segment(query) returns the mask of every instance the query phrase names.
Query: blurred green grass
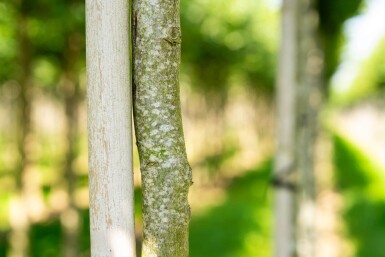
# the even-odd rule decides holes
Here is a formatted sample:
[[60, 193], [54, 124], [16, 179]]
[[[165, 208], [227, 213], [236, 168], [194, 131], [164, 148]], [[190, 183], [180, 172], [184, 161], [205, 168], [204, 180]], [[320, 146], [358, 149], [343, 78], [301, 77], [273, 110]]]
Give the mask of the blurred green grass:
[[[256, 256], [267, 257], [272, 256], [271, 247], [272, 216], [271, 201], [271, 194], [266, 194], [271, 170], [271, 160], [262, 165], [244, 173], [244, 175], [233, 178], [225, 187], [225, 200], [193, 216], [190, 227], [190, 257], [237, 257]], [[385, 171], [379, 167], [364, 153], [364, 149], [360, 149], [342, 136], [337, 135], [333, 136], [334, 153], [334, 171], [335, 188], [343, 197], [344, 206], [341, 213], [347, 239], [354, 246], [354, 257], [385, 257], [385, 252], [382, 247], [385, 243], [385, 216], [384, 177]], [[29, 233], [32, 257], [45, 257], [60, 256], [62, 249], [62, 230], [60, 224], [59, 217], [53, 217], [46, 222], [31, 225]], [[81, 256], [89, 256], [89, 217], [88, 210], [84, 208], [81, 212], [81, 240], [80, 244]], [[5, 257], [7, 247], [6, 243], [7, 231], [1, 231], [0, 236], [0, 256]], [[136, 214], [137, 220], [141, 220], [141, 190], [136, 188]]]
[[267, 162], [261, 166], [248, 172], [244, 175], [236, 178], [232, 181], [226, 190], [226, 200], [219, 205], [211, 208], [201, 215], [193, 217], [190, 227], [190, 257], [210, 257], [219, 256], [228, 257], [259, 256], [263, 257], [271, 256], [270, 247], [271, 216], [270, 201], [265, 194], [268, 184], [271, 167], [271, 162]]
[[[219, 205], [209, 208], [201, 214], [196, 216], [193, 215], [190, 228], [190, 257], [200, 257], [221, 256], [225, 257], [258, 256], [266, 257], [271, 256], [270, 249], [271, 214], [270, 205], [270, 201], [266, 196], [267, 183], [271, 168], [271, 162], [268, 162], [253, 170], [246, 172], [245, 175], [234, 178], [226, 188], [226, 200]], [[60, 225], [59, 217], [54, 217], [43, 223], [33, 224], [30, 228], [29, 236], [30, 238], [30, 257], [45, 257], [60, 256], [62, 251], [62, 229]], [[81, 256], [89, 256], [89, 214], [87, 209], [81, 210], [81, 240], [80, 244], [81, 252]], [[137, 220], [141, 220], [141, 191], [138, 187], [135, 191], [136, 195], [135, 199], [136, 215]], [[1, 240], [0, 245], [0, 256], [6, 256], [6, 247], [5, 240]]]

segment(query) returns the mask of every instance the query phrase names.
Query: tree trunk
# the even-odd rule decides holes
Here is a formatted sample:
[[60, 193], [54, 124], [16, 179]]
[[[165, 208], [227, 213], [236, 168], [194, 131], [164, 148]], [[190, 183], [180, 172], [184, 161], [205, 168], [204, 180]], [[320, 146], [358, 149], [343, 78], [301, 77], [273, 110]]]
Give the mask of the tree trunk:
[[299, 114], [297, 133], [298, 148], [297, 152], [299, 189], [297, 201], [298, 205], [297, 210], [297, 232], [298, 244], [297, 249], [299, 257], [315, 257], [316, 221], [316, 180], [314, 172], [314, 152], [316, 136], [318, 128], [318, 113], [321, 106], [321, 102], [322, 96], [321, 92], [323, 63], [323, 55], [318, 45], [317, 31], [318, 29], [318, 14], [314, 6], [314, 0], [301, 0], [299, 20], [300, 28], [299, 73], [298, 106], [298, 116]]
[[69, 198], [69, 205], [63, 212], [61, 216], [61, 224], [63, 232], [62, 257], [78, 257], [80, 252], [80, 247], [79, 243], [80, 235], [80, 221], [81, 219], [79, 209], [76, 205], [75, 198], [77, 175], [74, 169], [74, 163], [78, 155], [78, 141], [79, 133], [78, 126], [79, 122], [78, 120], [79, 106], [81, 99], [81, 95], [78, 74], [77, 65], [76, 65], [81, 53], [81, 48], [76, 38], [78, 33], [72, 32], [68, 33], [66, 45], [63, 52], [62, 65], [62, 77], [60, 85], [61, 93], [63, 97], [65, 107], [66, 127], [66, 148], [64, 164], [64, 176], [66, 184], [66, 188]]
[[298, 65], [298, 38], [297, 34], [298, 26], [297, 20], [298, 12], [298, 0], [283, 0], [281, 24], [281, 45], [280, 49], [277, 88], [277, 146], [273, 184], [276, 186], [275, 197], [275, 238], [274, 257], [290, 257], [294, 256], [295, 250], [295, 219], [294, 215], [295, 211], [295, 184], [296, 162], [295, 158], [296, 144], [296, 122], [297, 118], [296, 111], [296, 100]]
[[19, 42], [19, 57], [20, 71], [19, 78], [20, 88], [19, 109], [20, 113], [19, 126], [20, 130], [19, 135], [18, 146], [21, 159], [16, 176], [17, 189], [19, 194], [16, 201], [11, 205], [10, 212], [10, 219], [11, 227], [9, 256], [14, 257], [27, 257], [29, 254], [29, 240], [28, 235], [30, 224], [28, 205], [30, 189], [34, 187], [34, 184], [31, 180], [32, 175], [30, 153], [31, 127], [31, 104], [32, 84], [30, 79], [31, 73], [31, 55], [30, 42], [28, 37], [27, 28], [28, 17], [24, 7], [25, 3], [23, 0], [18, 3], [19, 14], [17, 27]]
[[[62, 252], [64, 257], [79, 257], [80, 217], [79, 210], [75, 204], [76, 174], [74, 168], [74, 162], [77, 156], [78, 149], [77, 145], [78, 133], [78, 121], [79, 91], [79, 84], [75, 74], [70, 71], [64, 71], [67, 73], [63, 76], [62, 87], [64, 97], [66, 118], [66, 128], [67, 126], [66, 136], [67, 146], [64, 165], [64, 175], [66, 180], [69, 199], [69, 207], [62, 213], [61, 223], [63, 230], [63, 248]], [[73, 62], [68, 62], [73, 65]], [[69, 68], [70, 66], [65, 67]]]
[[143, 257], [176, 257], [183, 257], [188, 256], [188, 226], [190, 218], [190, 208], [188, 202], [188, 193], [192, 180], [191, 168], [188, 163], [185, 147], [181, 115], [179, 93], [179, 72], [181, 44], [181, 36], [179, 6], [179, 0], [135, 0], [134, 5], [134, 90], [134, 113], [135, 129], [140, 159], [143, 193], [143, 212], [144, 228]]
[[135, 246], [134, 223], [132, 150], [131, 118], [132, 114], [131, 102], [129, 36], [129, 1], [123, 0], [86, 0], [87, 70], [88, 116], [89, 146], [89, 174], [90, 196], [91, 257], [135, 257]]

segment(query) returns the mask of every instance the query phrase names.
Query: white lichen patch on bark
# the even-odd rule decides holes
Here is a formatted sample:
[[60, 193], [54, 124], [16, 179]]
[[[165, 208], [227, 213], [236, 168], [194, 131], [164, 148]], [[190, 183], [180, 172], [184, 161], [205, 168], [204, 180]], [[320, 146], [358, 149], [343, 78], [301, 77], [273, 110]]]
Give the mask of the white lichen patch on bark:
[[188, 226], [190, 218], [190, 209], [188, 203], [188, 191], [192, 181], [191, 169], [187, 161], [180, 108], [179, 89], [179, 72], [181, 37], [178, 0], [136, 0], [133, 7], [134, 25], [134, 111], [135, 129], [140, 158], [142, 176], [144, 233], [143, 252], [144, 257], [162, 256], [179, 257], [188, 256]]

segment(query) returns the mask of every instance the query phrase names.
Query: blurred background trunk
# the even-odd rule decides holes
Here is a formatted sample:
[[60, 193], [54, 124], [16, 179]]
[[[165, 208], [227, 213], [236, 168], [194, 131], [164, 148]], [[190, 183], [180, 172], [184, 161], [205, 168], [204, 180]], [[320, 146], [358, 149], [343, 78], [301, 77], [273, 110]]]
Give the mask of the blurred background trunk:
[[273, 185], [275, 189], [275, 207], [274, 212], [275, 216], [274, 233], [275, 237], [274, 246], [274, 257], [293, 257], [295, 253], [295, 247], [296, 243], [295, 236], [295, 197], [296, 183], [295, 178], [297, 169], [296, 152], [297, 147], [296, 143], [297, 133], [296, 123], [297, 119], [297, 112], [296, 108], [297, 104], [298, 66], [298, 49], [299, 43], [298, 30], [299, 32], [298, 19], [299, 5], [297, 0], [284, 0], [281, 12], [281, 32], [279, 62], [277, 78], [276, 100], [277, 110], [276, 122], [277, 122], [277, 142], [274, 168]]
[[67, 34], [65, 47], [61, 66], [63, 70], [59, 86], [60, 92], [64, 99], [63, 99], [65, 110], [66, 141], [65, 158], [63, 167], [64, 171], [64, 179], [69, 201], [68, 206], [61, 216], [61, 223], [63, 230], [63, 257], [77, 257], [80, 253], [79, 249], [81, 221], [80, 212], [76, 202], [77, 182], [77, 177], [79, 173], [76, 169], [75, 161], [79, 156], [79, 142], [80, 138], [79, 127], [79, 115], [81, 102], [83, 101], [84, 97], [81, 91], [78, 70], [78, 61], [81, 57], [81, 35], [75, 30]]
[[297, 145], [298, 178], [299, 188], [297, 202], [297, 249], [299, 257], [311, 257], [315, 256], [316, 242], [317, 235], [316, 226], [316, 199], [317, 195], [315, 169], [315, 145], [319, 128], [318, 114], [320, 113], [321, 105], [323, 97], [322, 95], [323, 81], [322, 75], [324, 62], [323, 55], [318, 38], [319, 16], [315, 5], [315, 1], [309, 0], [300, 0], [299, 31], [299, 53], [298, 57], [299, 63], [298, 103], [297, 107], [298, 112]]
[[16, 173], [17, 195], [10, 208], [10, 215], [11, 233], [9, 237], [9, 243], [10, 247], [9, 254], [10, 257], [25, 257], [29, 256], [29, 239], [28, 235], [30, 222], [28, 212], [28, 202], [32, 195], [34, 187], [33, 171], [31, 168], [31, 157], [30, 147], [33, 135], [31, 129], [31, 120], [33, 92], [31, 77], [31, 50], [27, 27], [28, 23], [28, 14], [25, 5], [25, 1], [21, 0], [17, 5], [19, 12], [17, 27], [18, 39], [19, 46], [18, 53], [19, 63], [18, 82], [20, 86], [20, 92], [18, 102], [18, 114], [19, 119], [18, 130], [18, 146], [20, 158], [19, 166]]

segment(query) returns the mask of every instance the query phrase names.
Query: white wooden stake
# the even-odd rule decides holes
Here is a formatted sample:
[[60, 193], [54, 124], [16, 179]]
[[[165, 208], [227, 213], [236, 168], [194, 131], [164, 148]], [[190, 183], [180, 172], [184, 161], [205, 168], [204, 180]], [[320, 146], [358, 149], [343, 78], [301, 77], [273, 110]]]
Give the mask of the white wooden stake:
[[133, 188], [132, 142], [131, 115], [132, 111], [131, 90], [130, 43], [130, 19], [129, 0], [86, 0], [87, 91], [88, 97], [89, 164], [90, 211], [91, 241], [91, 257], [135, 257], [135, 252]]

